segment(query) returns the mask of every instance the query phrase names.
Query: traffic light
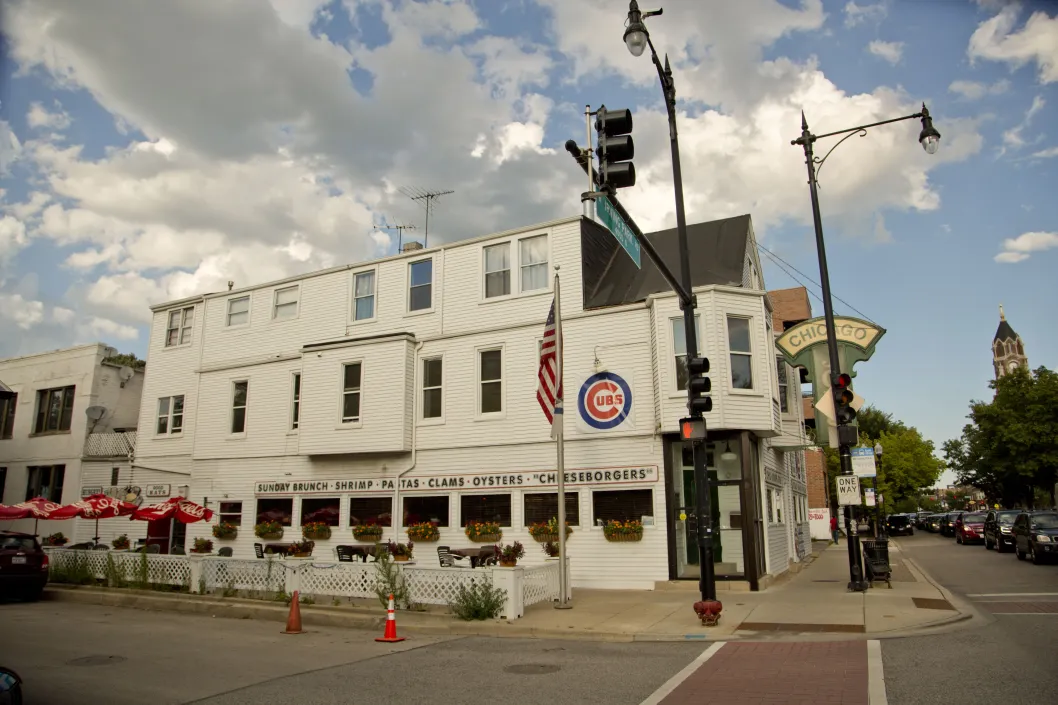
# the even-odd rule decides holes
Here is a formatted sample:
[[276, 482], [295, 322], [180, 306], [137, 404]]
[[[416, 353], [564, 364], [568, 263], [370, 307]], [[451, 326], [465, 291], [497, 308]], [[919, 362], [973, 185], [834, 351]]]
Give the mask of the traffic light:
[[709, 362], [706, 357], [689, 358], [687, 362], [689, 376], [687, 385], [688, 397], [688, 409], [692, 417], [698, 417], [712, 410], [712, 401], [709, 395], [711, 388], [711, 380], [706, 374], [709, 370]]
[[834, 390], [835, 416], [835, 421], [837, 425], [850, 425], [856, 420], [856, 412], [852, 405], [854, 398], [854, 394], [851, 388], [851, 376], [846, 373], [841, 373], [835, 378], [833, 386]]
[[598, 145], [596, 152], [599, 157], [599, 180], [601, 185], [607, 185], [614, 189], [624, 188], [634, 186], [636, 181], [635, 167], [631, 161], [634, 157], [634, 143], [631, 135], [633, 124], [631, 111], [627, 109], [608, 110], [602, 105], [597, 112], [595, 126], [598, 133]]
[[704, 419], [700, 418], [682, 418], [680, 421], [680, 430], [681, 440], [686, 441], [701, 441], [706, 439], [706, 423]]

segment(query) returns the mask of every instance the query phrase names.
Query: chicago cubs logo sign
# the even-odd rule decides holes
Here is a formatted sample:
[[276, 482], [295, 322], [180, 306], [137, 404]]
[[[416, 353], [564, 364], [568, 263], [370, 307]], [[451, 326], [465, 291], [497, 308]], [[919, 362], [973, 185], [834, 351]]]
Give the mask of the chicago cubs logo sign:
[[[614, 429], [632, 420], [631, 416], [633, 397], [630, 383], [621, 376], [612, 372], [600, 372], [590, 376], [581, 387], [577, 399], [579, 418], [586, 430], [595, 430], [602, 431]], [[626, 427], [634, 427], [634, 423], [627, 423]]]

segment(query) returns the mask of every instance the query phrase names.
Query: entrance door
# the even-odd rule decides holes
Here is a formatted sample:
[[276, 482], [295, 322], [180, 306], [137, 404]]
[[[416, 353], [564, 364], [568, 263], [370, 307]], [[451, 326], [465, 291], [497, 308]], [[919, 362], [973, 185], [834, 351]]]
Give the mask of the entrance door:
[[[672, 444], [673, 452], [674, 486], [676, 502], [674, 507], [676, 534], [676, 577], [683, 579], [698, 579], [700, 575], [700, 562], [697, 539], [698, 522], [692, 453], [680, 441]], [[711, 483], [711, 499], [713, 530], [713, 562], [718, 575], [734, 572], [734, 567], [724, 563], [724, 547], [728, 542], [723, 540], [728, 528], [722, 520], [725, 510], [721, 503], [721, 489], [717, 471], [713, 464], [714, 454], [710, 445], [706, 450], [707, 466]], [[741, 541], [741, 531], [736, 531], [738, 536]]]
[[169, 553], [172, 525], [173, 523], [171, 519], [162, 519], [148, 522], [147, 538], [146, 545], [157, 545], [160, 553], [166, 554]]

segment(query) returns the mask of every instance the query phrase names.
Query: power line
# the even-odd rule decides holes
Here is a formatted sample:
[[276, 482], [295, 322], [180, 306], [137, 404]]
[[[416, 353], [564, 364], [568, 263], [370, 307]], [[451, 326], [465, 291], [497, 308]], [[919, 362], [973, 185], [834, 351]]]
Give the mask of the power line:
[[[804, 283], [800, 281], [778, 263], [781, 262], [792, 269], [803, 277], [814, 286], [821, 288], [819, 284], [788, 262], [758, 243], [757, 247], [761, 250], [792, 278], [802, 284]], [[832, 297], [843, 304], [866, 320], [872, 323], [876, 323], [875, 321], [852, 305], [833, 293]], [[822, 302], [822, 299], [818, 296], [815, 297]], [[815, 296], [814, 292], [811, 292]]]

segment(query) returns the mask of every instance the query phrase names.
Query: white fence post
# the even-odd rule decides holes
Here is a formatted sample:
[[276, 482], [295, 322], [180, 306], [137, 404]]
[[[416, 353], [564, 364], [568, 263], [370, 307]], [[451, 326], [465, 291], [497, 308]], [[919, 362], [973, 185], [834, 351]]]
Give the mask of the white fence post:
[[492, 569], [492, 578], [493, 586], [506, 591], [506, 597], [503, 610], [500, 616], [510, 622], [522, 617], [524, 613], [524, 602], [523, 587], [524, 569], [518, 566], [510, 568], [495, 566]]
[[190, 593], [195, 594], [200, 593], [200, 587], [202, 584], [204, 556], [192, 555], [187, 557], [190, 563]]
[[[566, 600], [568, 601], [572, 600], [573, 595], [572, 592], [572, 582], [570, 570], [570, 559], [568, 556], [565, 558], [566, 564], [566, 574], [567, 578], [566, 583]], [[561, 584], [558, 590], [561, 591]]]
[[285, 568], [285, 591], [288, 596], [292, 596], [295, 591], [300, 592], [301, 581], [300, 571], [311, 563], [312, 559], [311, 558], [286, 558], [279, 562]]

